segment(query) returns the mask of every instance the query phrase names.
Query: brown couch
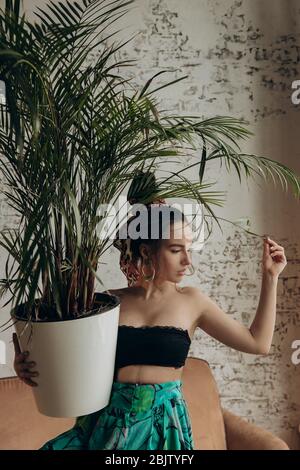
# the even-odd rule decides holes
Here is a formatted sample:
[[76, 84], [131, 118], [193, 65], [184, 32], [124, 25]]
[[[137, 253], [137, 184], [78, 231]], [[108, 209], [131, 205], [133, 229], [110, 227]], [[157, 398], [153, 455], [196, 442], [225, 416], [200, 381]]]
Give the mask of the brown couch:
[[[183, 379], [183, 393], [188, 405], [195, 444], [195, 449], [206, 450], [223, 450], [227, 449], [234, 450], [289, 450], [287, 444], [282, 440], [271, 433], [248, 422], [221, 407], [217, 386], [209, 366], [207, 362], [197, 358], [188, 357], [184, 368]], [[0, 378], [0, 449], [38, 449], [46, 441], [72, 427], [75, 420], [71, 418], [52, 418], [44, 416], [37, 411], [33, 397], [32, 390], [16, 377]]]

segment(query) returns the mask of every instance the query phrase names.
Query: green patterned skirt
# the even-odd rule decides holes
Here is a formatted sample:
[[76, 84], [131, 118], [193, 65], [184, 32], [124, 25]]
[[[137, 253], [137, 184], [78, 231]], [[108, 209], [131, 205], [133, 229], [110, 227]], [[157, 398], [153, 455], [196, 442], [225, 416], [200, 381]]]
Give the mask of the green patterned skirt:
[[106, 407], [94, 413], [77, 418], [75, 426], [69, 430], [45, 443], [39, 450], [105, 450], [109, 449], [126, 450], [179, 450], [183, 449], [192, 450], [194, 446], [190, 419], [187, 405], [182, 392], [182, 380], [152, 384], [138, 384], [113, 382], [111, 395], [109, 403]]

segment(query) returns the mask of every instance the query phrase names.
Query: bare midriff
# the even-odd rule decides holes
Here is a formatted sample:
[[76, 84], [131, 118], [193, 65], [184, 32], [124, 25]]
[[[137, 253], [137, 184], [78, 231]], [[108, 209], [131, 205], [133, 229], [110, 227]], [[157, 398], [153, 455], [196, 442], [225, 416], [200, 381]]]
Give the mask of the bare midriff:
[[181, 380], [183, 367], [177, 369], [169, 367], [156, 366], [150, 365], [130, 365], [121, 368], [117, 371], [117, 375], [115, 381], [124, 383], [145, 384], [150, 384], [167, 382], [172, 381]]

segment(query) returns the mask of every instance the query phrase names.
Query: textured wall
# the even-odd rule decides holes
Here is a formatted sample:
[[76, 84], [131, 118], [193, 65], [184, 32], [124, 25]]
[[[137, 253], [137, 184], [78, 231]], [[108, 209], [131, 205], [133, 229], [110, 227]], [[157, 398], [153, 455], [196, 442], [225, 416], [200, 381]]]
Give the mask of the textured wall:
[[[299, 25], [300, 21], [299, 2], [279, 0], [137, 0], [135, 9], [122, 20], [126, 30], [122, 33], [125, 40], [138, 30], [140, 32], [122, 53], [122, 58], [138, 58], [134, 74], [136, 83], [140, 85], [160, 70], [175, 69], [173, 73], [165, 74], [157, 80], [157, 84], [188, 74], [189, 78], [159, 93], [162, 108], [181, 113], [210, 117], [220, 113], [248, 119], [255, 134], [244, 146], [245, 151], [268, 156], [292, 167], [300, 174], [299, 152], [297, 139], [300, 107], [292, 104], [290, 98], [292, 81], [300, 77], [298, 64], [300, 51]], [[252, 231], [261, 234], [267, 233], [286, 248], [288, 265], [279, 278], [276, 328], [271, 352], [267, 357], [250, 355], [235, 351], [217, 342], [197, 329], [189, 355], [205, 358], [211, 365], [220, 390], [223, 406], [276, 433], [287, 441], [292, 448], [300, 448], [297, 430], [300, 419], [300, 367], [291, 363], [291, 344], [294, 339], [300, 339], [299, 315], [300, 297], [300, 252], [299, 237], [300, 233], [299, 206], [290, 195], [278, 188], [275, 193], [273, 184], [264, 185], [262, 181], [239, 184], [235, 176], [226, 174], [216, 164], [209, 173], [210, 178], [220, 180], [215, 189], [229, 191], [225, 208], [216, 210], [217, 215], [233, 221], [241, 217], [250, 217]], [[260, 240], [243, 232], [224, 222], [224, 234], [216, 228], [212, 237], [201, 252], [194, 257], [196, 272], [193, 277], [184, 279], [183, 284], [198, 286], [213, 298], [223, 310], [245, 324], [250, 325], [258, 304], [261, 278], [260, 267], [262, 248]], [[118, 268], [117, 252], [111, 248], [99, 270], [107, 287], [125, 286], [125, 280]], [[8, 218], [5, 204], [1, 202], [0, 225], [14, 223], [13, 215]], [[12, 374], [11, 362], [12, 350], [8, 348], [8, 366], [2, 368], [2, 376]], [[34, 8], [29, 1], [24, 1], [28, 8]], [[134, 73], [129, 68], [128, 75]]]

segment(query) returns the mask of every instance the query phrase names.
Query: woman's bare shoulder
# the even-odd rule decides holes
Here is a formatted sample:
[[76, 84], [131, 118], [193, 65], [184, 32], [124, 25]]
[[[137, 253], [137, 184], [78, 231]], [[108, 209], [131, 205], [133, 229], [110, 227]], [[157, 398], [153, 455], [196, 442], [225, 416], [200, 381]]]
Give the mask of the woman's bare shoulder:
[[181, 289], [183, 289], [182, 292], [186, 294], [188, 296], [194, 297], [205, 296], [204, 291], [203, 293], [199, 287], [190, 286], [186, 286]]
[[106, 293], [118, 296], [122, 296], [129, 292], [129, 288], [120, 288], [118, 289], [107, 289], [107, 290], [103, 292]]
[[206, 304], [207, 299], [209, 299], [209, 298], [200, 288], [192, 286], [187, 286], [183, 288], [183, 293], [187, 295], [190, 301], [191, 300], [200, 316], [204, 310], [204, 308]]

